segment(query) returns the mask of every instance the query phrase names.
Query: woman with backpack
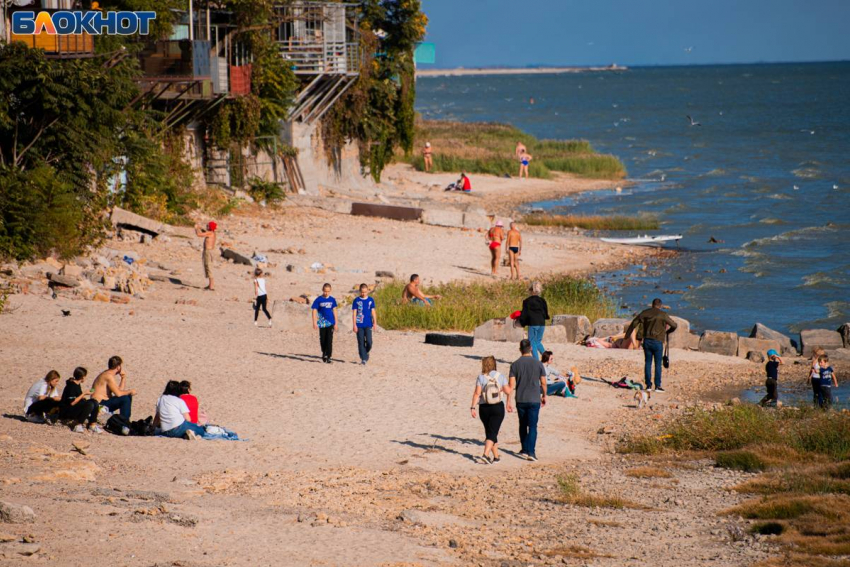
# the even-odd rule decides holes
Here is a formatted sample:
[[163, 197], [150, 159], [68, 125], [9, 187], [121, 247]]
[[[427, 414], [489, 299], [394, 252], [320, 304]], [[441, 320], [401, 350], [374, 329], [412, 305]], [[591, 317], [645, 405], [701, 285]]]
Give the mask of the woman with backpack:
[[[496, 359], [492, 356], [483, 358], [481, 374], [477, 378], [470, 409], [472, 418], [476, 418], [476, 409], [485, 428], [485, 443], [483, 456], [475, 461], [485, 464], [492, 464], [501, 461], [498, 449], [498, 436], [499, 430], [505, 416], [506, 403], [508, 412], [512, 411], [510, 403], [511, 390], [508, 380], [496, 370]], [[507, 398], [503, 402], [502, 395], [503, 393]]]

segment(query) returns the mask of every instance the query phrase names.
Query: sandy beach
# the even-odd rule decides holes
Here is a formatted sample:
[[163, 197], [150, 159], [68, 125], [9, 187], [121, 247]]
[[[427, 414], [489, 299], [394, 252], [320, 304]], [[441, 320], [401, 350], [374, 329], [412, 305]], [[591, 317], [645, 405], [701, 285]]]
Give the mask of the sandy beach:
[[[647, 428], [719, 387], [738, 389], [761, 382], [762, 368], [743, 359], [675, 350], [664, 394], [652, 398], [650, 410], [636, 410], [630, 392], [612, 389], [598, 378], [642, 377], [643, 355], [640, 351], [607, 351], [562, 344], [551, 345], [562, 367], [576, 366], [585, 378], [575, 399], [555, 398], [542, 410], [538, 464], [520, 460], [516, 415], [508, 414], [501, 432], [502, 462], [492, 467], [473, 463], [484, 439], [480, 421], [469, 416], [468, 405], [481, 357], [495, 355], [502, 373], [519, 354], [514, 343], [479, 341], [466, 350], [426, 345], [420, 332], [378, 331], [370, 365], [359, 366], [354, 336], [342, 327], [335, 341], [334, 365], [322, 365], [316, 334], [252, 324], [250, 267], [216, 260], [217, 292], [204, 292], [199, 239], [176, 236], [147, 244], [107, 241], [109, 249], [137, 252], [148, 268], [183, 282], [157, 281], [144, 297], [123, 305], [49, 296], [45, 282], [34, 279], [28, 293], [12, 295], [10, 312], [0, 316], [0, 411], [0, 500], [31, 506], [36, 516], [32, 523], [0, 525], [0, 535], [27, 538], [40, 548], [29, 557], [0, 549], [2, 565], [84, 566], [96, 558], [127, 566], [310, 565], [705, 565], [744, 565], [767, 557], [767, 548], [756, 541], [744, 546], [731, 542], [725, 528], [730, 519], [716, 514], [743, 499], [729, 489], [749, 475], [715, 470], [711, 462], [652, 461], [672, 472], [669, 479], [636, 479], [624, 473], [648, 460], [612, 454], [614, 443], [625, 432]], [[359, 282], [374, 283], [376, 270], [388, 270], [401, 279], [416, 271], [429, 282], [486, 277], [488, 256], [477, 231], [344, 215], [292, 204], [276, 211], [253, 209], [218, 220], [220, 244], [250, 255], [256, 251], [269, 257], [268, 289], [271, 303], [318, 293], [323, 282], [332, 282], [337, 298], [350, 294]], [[133, 420], [150, 416], [167, 380], [188, 380], [212, 421], [236, 431], [244, 442], [198, 441], [74, 434], [65, 427], [26, 423], [18, 418], [26, 389], [53, 367], [66, 378], [78, 364], [89, 368], [89, 382], [114, 354], [122, 355], [134, 397]], [[608, 245], [581, 234], [527, 231], [523, 266], [528, 275], [555, 273], [579, 274], [636, 262], [647, 252]], [[600, 182], [481, 180], [472, 195], [446, 195], [430, 188], [447, 183], [448, 176], [424, 176], [394, 165], [384, 179], [395, 187], [392, 198], [473, 199], [508, 213], [519, 202], [606, 186]], [[644, 506], [639, 510], [588, 509], [565, 505], [557, 500], [557, 476], [574, 471], [588, 492], [622, 494]], [[326, 266], [320, 274], [310, 268], [317, 261]]]

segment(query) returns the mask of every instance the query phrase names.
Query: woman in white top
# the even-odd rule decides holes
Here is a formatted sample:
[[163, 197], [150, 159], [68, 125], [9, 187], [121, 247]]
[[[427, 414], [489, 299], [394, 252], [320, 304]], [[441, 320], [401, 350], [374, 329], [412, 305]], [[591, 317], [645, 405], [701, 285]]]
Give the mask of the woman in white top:
[[160, 435], [175, 438], [185, 438], [191, 440], [199, 439], [205, 432], [205, 428], [190, 422], [190, 411], [185, 401], [179, 397], [182, 391], [179, 381], [169, 381], [162, 396], [158, 400], [156, 407], [156, 415], [154, 421], [154, 426], [160, 428]]
[[267, 295], [265, 278], [263, 278], [263, 271], [259, 268], [255, 268], [254, 290], [255, 296], [254, 309], [255, 313], [254, 318], [254, 323], [257, 327], [257, 320], [261, 308], [269, 321], [269, 327], [272, 327], [272, 318], [267, 309]]
[[824, 348], [817, 346], [813, 349], [812, 354], [811, 363], [809, 376], [811, 385], [813, 392], [813, 402], [816, 408], [819, 406], [820, 392], [820, 370], [819, 357], [825, 354]]
[[502, 399], [502, 394], [507, 395], [507, 411], [512, 412], [510, 401], [511, 389], [507, 379], [496, 370], [496, 362], [493, 355], [482, 359], [482, 370], [476, 381], [470, 409], [472, 417], [475, 418], [477, 409], [485, 429], [485, 443], [483, 456], [477, 461], [486, 464], [492, 464], [501, 461], [498, 449], [498, 433], [505, 415], [505, 403]]
[[26, 395], [24, 406], [24, 413], [30, 421], [37, 422], [44, 422], [44, 414], [48, 414], [55, 408], [59, 408], [60, 405], [61, 395], [57, 387], [60, 380], [60, 375], [56, 370], [51, 370], [45, 377], [31, 386]]

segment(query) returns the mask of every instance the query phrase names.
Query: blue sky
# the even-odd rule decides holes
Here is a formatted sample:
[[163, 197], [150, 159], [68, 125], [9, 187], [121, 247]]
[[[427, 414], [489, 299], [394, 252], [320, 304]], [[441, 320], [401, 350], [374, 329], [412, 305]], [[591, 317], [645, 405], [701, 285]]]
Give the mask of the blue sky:
[[834, 60], [850, 60], [850, 0], [422, 0], [423, 10], [430, 19], [427, 40], [436, 44], [436, 65], [426, 67], [449, 68], [463, 66], [588, 65], [596, 64], [659, 65]]

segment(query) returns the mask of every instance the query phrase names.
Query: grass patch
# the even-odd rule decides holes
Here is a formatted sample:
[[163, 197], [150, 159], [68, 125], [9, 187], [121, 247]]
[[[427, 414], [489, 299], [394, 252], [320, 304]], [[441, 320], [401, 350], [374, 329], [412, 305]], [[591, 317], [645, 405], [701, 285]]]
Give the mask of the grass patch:
[[596, 507], [618, 509], [646, 509], [646, 507], [623, 498], [618, 495], [610, 494], [602, 495], [585, 493], [581, 488], [577, 474], [561, 475], [557, 479], [558, 486], [561, 494], [562, 501], [572, 505], [591, 508]]
[[626, 476], [637, 478], [671, 478], [674, 476], [668, 471], [658, 467], [650, 467], [638, 467], [625, 471]]
[[424, 170], [424, 161], [419, 150], [427, 141], [432, 143], [433, 172], [462, 172], [502, 176], [506, 174], [517, 176], [519, 171], [519, 163], [515, 156], [516, 141], [523, 141], [533, 158], [529, 168], [529, 176], [546, 179], [552, 177], [553, 172], [563, 172], [589, 178], [618, 179], [626, 176], [626, 168], [616, 156], [597, 154], [588, 141], [580, 140], [541, 140], [510, 125], [494, 123], [469, 123], [445, 121], [421, 121], [417, 122], [414, 146], [417, 150], [410, 156], [397, 155], [399, 159], [411, 164], [418, 170]]
[[[402, 304], [400, 299], [405, 282], [397, 281], [379, 287], [374, 294], [377, 305], [378, 319], [382, 327], [392, 330], [460, 331], [469, 332], [487, 320], [504, 317], [521, 308], [522, 302], [528, 295], [528, 283], [501, 281], [451, 282], [428, 288], [425, 292], [430, 295], [441, 295], [442, 299], [434, 301], [432, 308]], [[564, 276], [557, 276], [542, 281], [544, 286], [543, 296], [547, 301], [550, 313], [567, 313], [587, 316], [592, 321], [601, 318], [613, 316], [616, 311], [615, 304], [590, 281]]]
[[790, 554], [781, 561], [759, 563], [763, 567], [777, 565], [837, 567], [847, 565], [842, 556], [850, 555], [850, 413], [818, 410], [812, 408], [769, 410], [753, 405], [725, 406], [717, 411], [695, 410], [667, 423], [657, 435], [623, 439], [618, 451], [648, 453], [670, 450], [713, 454], [718, 466], [739, 470], [767, 472], [736, 487], [735, 491], [762, 495], [724, 512], [755, 521], [750, 529], [753, 533], [774, 535]]
[[762, 458], [754, 452], [746, 450], [737, 450], [733, 451], [726, 451], [718, 453], [715, 458], [717, 467], [748, 472], [760, 472], [766, 470], [768, 466]]
[[579, 228], [589, 230], [617, 230], [621, 231], [634, 230], [656, 230], [660, 228], [660, 222], [654, 217], [646, 216], [628, 217], [630, 216], [563, 215], [541, 214], [533, 214], [522, 217], [522, 222], [527, 225], [536, 226], [571, 228]]

